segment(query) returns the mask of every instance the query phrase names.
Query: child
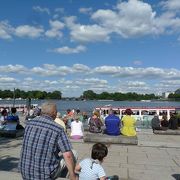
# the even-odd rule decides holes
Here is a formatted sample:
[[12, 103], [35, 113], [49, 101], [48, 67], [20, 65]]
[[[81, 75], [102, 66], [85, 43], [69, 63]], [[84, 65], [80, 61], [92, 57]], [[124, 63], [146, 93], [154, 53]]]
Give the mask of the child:
[[106, 175], [104, 170], [102, 166], [101, 165], [103, 161], [103, 159], [107, 156], [108, 152], [108, 150], [106, 146], [104, 144], [100, 143], [97, 143], [93, 145], [91, 154], [91, 158], [87, 158], [83, 160], [78, 164], [76, 165], [75, 170], [76, 173], [79, 173], [79, 180], [93, 180], [97, 179], [104, 180], [106, 179]]

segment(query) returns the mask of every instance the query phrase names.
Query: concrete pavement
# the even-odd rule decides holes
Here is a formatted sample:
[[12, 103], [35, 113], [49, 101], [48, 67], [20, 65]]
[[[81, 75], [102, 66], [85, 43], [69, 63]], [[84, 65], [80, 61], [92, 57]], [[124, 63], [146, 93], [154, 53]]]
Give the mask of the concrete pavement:
[[[173, 180], [173, 174], [180, 174], [180, 136], [160, 135], [154, 135], [151, 130], [147, 130], [138, 132], [138, 146], [129, 146], [113, 144], [109, 145], [109, 151], [108, 155], [105, 159], [103, 165], [108, 176], [109, 175], [119, 175], [120, 178], [124, 180], [126, 179], [135, 180]], [[22, 138], [12, 139], [0, 138], [0, 179], [13, 180], [21, 180], [21, 176], [17, 172], [17, 166], [22, 142]], [[73, 147], [77, 150], [79, 157], [79, 161], [82, 159], [90, 156], [91, 146], [92, 148], [93, 143], [85, 143], [81, 140], [79, 141], [72, 141]]]

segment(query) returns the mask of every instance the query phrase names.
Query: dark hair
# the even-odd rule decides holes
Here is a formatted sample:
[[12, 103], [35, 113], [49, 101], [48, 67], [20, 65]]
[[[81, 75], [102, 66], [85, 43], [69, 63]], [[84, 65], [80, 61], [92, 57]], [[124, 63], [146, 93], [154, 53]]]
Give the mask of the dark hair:
[[130, 115], [134, 114], [133, 113], [131, 109], [126, 109], [125, 112], [125, 114]]
[[100, 161], [102, 161], [104, 157], [106, 157], [108, 153], [108, 149], [105, 144], [101, 143], [97, 143], [93, 145], [92, 149], [91, 158], [95, 160], [98, 159]]
[[15, 107], [12, 107], [11, 109], [11, 113], [13, 114], [17, 113], [15, 112], [17, 111]]
[[3, 116], [6, 116], [8, 114], [6, 109], [3, 109], [1, 112], [2, 117]]

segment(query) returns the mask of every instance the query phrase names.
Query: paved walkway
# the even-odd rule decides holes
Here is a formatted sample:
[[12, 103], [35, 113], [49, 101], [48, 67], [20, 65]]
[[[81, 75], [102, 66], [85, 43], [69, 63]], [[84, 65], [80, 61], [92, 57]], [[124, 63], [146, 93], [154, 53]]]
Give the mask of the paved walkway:
[[[109, 151], [108, 155], [105, 159], [103, 165], [107, 174], [112, 175], [116, 174], [120, 176], [123, 180], [127, 179], [134, 180], [171, 180], [175, 179], [171, 174], [180, 174], [180, 136], [155, 135], [150, 131], [142, 132], [142, 131], [138, 133], [138, 146], [127, 146], [117, 145], [113, 144], [109, 146]], [[21, 147], [22, 139], [23, 138], [13, 139], [0, 138], [0, 179], [13, 180], [21, 180], [21, 176], [17, 173], [17, 166]], [[85, 143], [81, 140], [82, 141], [72, 141], [73, 146], [77, 151], [79, 155], [79, 160], [86, 157], [89, 157], [92, 144]]]

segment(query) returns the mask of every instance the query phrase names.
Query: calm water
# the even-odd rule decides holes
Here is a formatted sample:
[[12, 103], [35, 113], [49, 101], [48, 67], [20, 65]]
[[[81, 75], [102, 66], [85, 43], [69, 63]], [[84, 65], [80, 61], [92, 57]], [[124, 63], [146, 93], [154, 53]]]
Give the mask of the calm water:
[[[154, 101], [150, 102], [132, 101], [72, 101], [56, 100], [51, 101], [54, 102], [57, 104], [58, 110], [59, 111], [63, 113], [68, 109], [80, 109], [82, 113], [82, 111], [88, 112], [92, 112], [93, 109], [98, 106], [110, 105], [118, 107], [116, 106], [138, 107], [156, 107], [173, 106], [180, 107], [180, 102], [168, 101]], [[13, 101], [11, 100], [2, 100], [1, 99], [0, 104], [13, 104]], [[42, 103], [46, 101], [42, 100], [32, 100], [32, 103], [37, 104], [38, 104], [40, 107]], [[16, 100], [15, 103], [18, 104], [26, 104], [26, 100]]]
[[[88, 116], [90, 116], [94, 108], [99, 106], [110, 105], [117, 107], [119, 106], [132, 107], [161, 107], [170, 106], [179, 107], [180, 109], [180, 102], [166, 101], [154, 101], [150, 102], [132, 101], [71, 101], [57, 100], [53, 100], [51, 101], [57, 104], [58, 111], [62, 113], [63, 114], [65, 114], [67, 109], [80, 109], [81, 112], [87, 112]], [[146, 129], [151, 128], [151, 120], [153, 116], [148, 116], [143, 116], [143, 119], [139, 120], [137, 120], [136, 125], [139, 129]], [[46, 100], [32, 100], [31, 104], [37, 104], [40, 106]], [[2, 100], [1, 99], [0, 104], [13, 104], [13, 101], [11, 100]], [[18, 104], [27, 104], [26, 100], [16, 100], [15, 103]]]

